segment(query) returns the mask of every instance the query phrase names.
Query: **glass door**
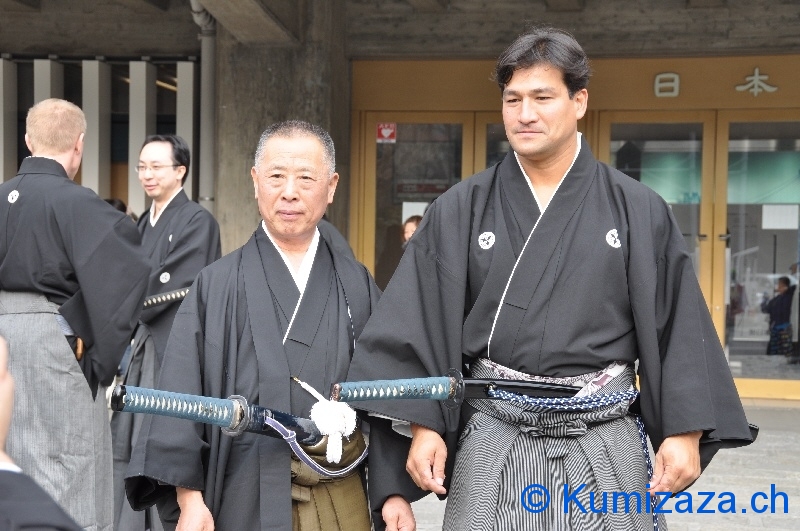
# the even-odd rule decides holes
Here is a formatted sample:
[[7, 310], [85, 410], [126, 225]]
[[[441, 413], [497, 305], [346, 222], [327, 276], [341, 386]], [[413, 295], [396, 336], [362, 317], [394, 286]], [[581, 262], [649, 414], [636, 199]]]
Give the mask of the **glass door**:
[[726, 207], [723, 218], [728, 236], [725, 247], [724, 300], [726, 311], [726, 339], [734, 376], [750, 379], [749, 385], [759, 387], [758, 396], [777, 389], [775, 380], [800, 380], [800, 362], [793, 348], [792, 334], [797, 322], [791, 323], [793, 297], [797, 297], [798, 238], [800, 222], [800, 111], [742, 111], [720, 112], [719, 127], [717, 180], [725, 194], [718, 201]]
[[364, 115], [363, 136], [363, 183], [353, 183], [352, 189], [359, 196], [350, 196], [357, 201], [364, 219], [350, 225], [361, 228], [356, 238], [352, 238], [358, 258], [371, 269], [380, 288], [385, 288], [404, 250], [404, 225], [407, 220], [423, 215], [428, 205], [441, 194], [463, 178], [474, 173], [474, 113], [461, 112], [443, 113], [383, 112], [369, 112]]
[[[617, 168], [656, 191], [669, 204], [686, 240], [702, 290], [707, 301], [711, 300], [712, 288], [713, 198], [715, 118], [714, 112], [606, 112], [600, 113], [597, 158]], [[720, 312], [717, 328], [720, 332], [724, 315]]]
[[474, 164], [475, 172], [481, 171], [501, 161], [511, 148], [506, 136], [501, 112], [477, 112], [475, 118], [475, 137]]

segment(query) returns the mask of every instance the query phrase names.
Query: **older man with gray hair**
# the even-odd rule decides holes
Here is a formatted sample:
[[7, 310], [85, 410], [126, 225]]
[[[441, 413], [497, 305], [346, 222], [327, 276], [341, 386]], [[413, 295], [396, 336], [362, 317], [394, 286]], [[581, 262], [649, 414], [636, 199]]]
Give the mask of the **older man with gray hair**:
[[[158, 387], [175, 392], [216, 397], [241, 396], [250, 402], [305, 418], [317, 400], [307, 389], [309, 385], [322, 394], [347, 375], [354, 344], [377, 301], [378, 291], [367, 269], [327, 241], [317, 227], [338, 186], [333, 143], [328, 133], [318, 126], [295, 120], [272, 125], [261, 135], [251, 173], [261, 221], [247, 244], [202, 270], [176, 316], [163, 361]], [[146, 418], [128, 470], [126, 490], [134, 510], [157, 504], [165, 528], [201, 530], [221, 529], [370, 530], [371, 524], [360, 468], [336, 480], [321, 476], [306, 463], [293, 458], [289, 446], [280, 439], [245, 433], [235, 438], [221, 435], [220, 428], [161, 417]], [[370, 479], [405, 477], [402, 449], [391, 459], [391, 438], [382, 438], [376, 428], [370, 435], [371, 451], [380, 461], [370, 460]], [[365, 441], [358, 429], [344, 444], [341, 461], [333, 466], [326, 461], [325, 442], [305, 450], [324, 465], [337, 471], [350, 465], [364, 450]], [[390, 529], [414, 530], [410, 504], [396, 495], [386, 503], [393, 509]]]

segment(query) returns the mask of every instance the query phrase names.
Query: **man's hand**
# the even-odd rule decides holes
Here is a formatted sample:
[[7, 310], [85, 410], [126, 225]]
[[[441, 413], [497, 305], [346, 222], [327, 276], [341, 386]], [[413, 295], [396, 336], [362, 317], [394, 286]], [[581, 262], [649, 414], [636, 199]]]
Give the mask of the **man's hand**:
[[412, 479], [421, 489], [439, 494], [446, 494], [447, 490], [443, 487], [445, 462], [447, 455], [447, 450], [443, 438], [435, 431], [419, 425], [412, 424], [411, 429], [413, 437], [406, 465], [406, 469]]
[[389, 497], [384, 504], [382, 510], [382, 516], [386, 525], [386, 531], [416, 531], [416, 525], [415, 520], [411, 506], [402, 496], [395, 495]]
[[176, 531], [214, 531], [215, 528], [213, 518], [209, 510], [203, 501], [202, 492], [178, 487], [176, 487], [177, 495], [177, 500], [180, 507], [180, 515], [176, 529]]
[[667, 437], [661, 445], [656, 455], [654, 473], [650, 481], [651, 486], [648, 490], [652, 493], [669, 491], [674, 493], [681, 491], [697, 479], [701, 473], [699, 449], [699, 441], [703, 431], [696, 431]]

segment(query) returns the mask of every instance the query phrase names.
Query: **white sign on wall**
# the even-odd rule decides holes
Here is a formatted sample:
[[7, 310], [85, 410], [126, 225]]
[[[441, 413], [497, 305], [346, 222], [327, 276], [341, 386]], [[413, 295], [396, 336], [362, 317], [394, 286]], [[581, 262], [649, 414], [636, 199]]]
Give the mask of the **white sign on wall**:
[[762, 230], [797, 230], [800, 226], [799, 220], [800, 210], [800, 205], [794, 204], [766, 204], [762, 206]]

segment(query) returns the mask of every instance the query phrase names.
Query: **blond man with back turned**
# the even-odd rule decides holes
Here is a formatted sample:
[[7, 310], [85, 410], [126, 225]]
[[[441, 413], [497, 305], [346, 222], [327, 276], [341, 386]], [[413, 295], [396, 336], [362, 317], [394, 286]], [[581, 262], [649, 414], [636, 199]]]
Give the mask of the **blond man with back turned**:
[[139, 234], [129, 220], [90, 190], [73, 183], [81, 161], [87, 124], [80, 108], [64, 100], [47, 99], [32, 107], [27, 116], [25, 141], [32, 155], [23, 161], [17, 176], [0, 185], [0, 219], [4, 220], [0, 236], [0, 333], [9, 339], [9, 369], [15, 377], [17, 392], [7, 444], [8, 455], [53, 497], [80, 526], [89, 531], [110, 530], [112, 514], [110, 433], [103, 389], [112, 381], [142, 306], [149, 269], [140, 250]]

